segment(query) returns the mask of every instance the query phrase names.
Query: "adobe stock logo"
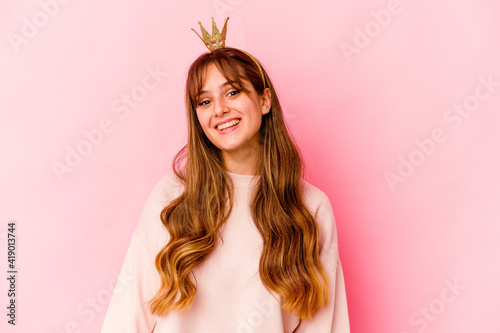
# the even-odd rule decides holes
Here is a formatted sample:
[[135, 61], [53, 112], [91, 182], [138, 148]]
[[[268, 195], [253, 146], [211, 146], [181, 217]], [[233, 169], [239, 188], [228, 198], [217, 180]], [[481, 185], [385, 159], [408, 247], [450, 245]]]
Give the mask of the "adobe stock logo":
[[392, 21], [394, 16], [400, 14], [403, 10], [400, 0], [390, 0], [387, 4], [387, 8], [376, 11], [371, 10], [370, 14], [372, 19], [365, 23], [364, 27], [360, 28], [359, 26], [354, 27], [354, 35], [352, 44], [345, 42], [341, 42], [339, 46], [347, 62], [352, 62], [352, 57], [356, 54], [360, 54], [362, 50], [369, 46], [373, 39], [374, 39], [382, 33], [383, 29], [387, 27]]
[[219, 19], [221, 20], [225, 19], [226, 15], [226, 12], [232, 12], [244, 1], [242, 0], [215, 0], [213, 3], [214, 8], [216, 11]]
[[[456, 277], [452, 282], [447, 279], [444, 282], [445, 286], [441, 291], [438, 297], [434, 298], [427, 304], [411, 314], [408, 319], [410, 326], [414, 328], [418, 333], [422, 333], [428, 328], [430, 324], [436, 321], [449, 307], [453, 303], [462, 295], [463, 291], [467, 289], [467, 287], [459, 282]], [[403, 333], [409, 333], [407, 332], [400, 332]]]
[[450, 132], [458, 130], [462, 125], [465, 119], [469, 118], [479, 109], [480, 105], [492, 96], [500, 86], [500, 82], [494, 80], [493, 75], [478, 77], [479, 84], [477, 84], [473, 92], [468, 95], [459, 103], [454, 103], [453, 107], [446, 109], [443, 113], [442, 117], [445, 123], [449, 124], [450, 128], [447, 132], [444, 127], [437, 127], [432, 130], [429, 136], [421, 139], [415, 139], [413, 142], [416, 147], [405, 156], [401, 154], [398, 157], [398, 165], [395, 172], [388, 171], [384, 172], [384, 177], [391, 191], [394, 192], [398, 183], [402, 183], [408, 178], [414, 174], [419, 166], [423, 165], [427, 159], [431, 157], [436, 152], [439, 145], [447, 141]]
[[7, 38], [15, 53], [18, 53], [20, 46], [27, 43], [38, 35], [39, 31], [43, 28], [55, 17], [59, 14], [61, 6], [67, 4], [72, 0], [40, 0], [38, 3], [40, 9], [33, 14], [30, 19], [25, 16], [21, 17], [22, 25], [20, 30], [20, 34], [11, 31], [7, 33]]
[[88, 128], [81, 131], [82, 138], [72, 146], [68, 145], [65, 146], [66, 153], [64, 157], [61, 161], [55, 160], [51, 162], [52, 169], [59, 182], [63, 181], [65, 176], [72, 173], [78, 167], [82, 164], [86, 157], [92, 154], [95, 149], [103, 143], [106, 137], [115, 130], [117, 124], [127, 118], [132, 114], [132, 110], [138, 109], [141, 104], [154, 90], [158, 88], [165, 78], [169, 76], [169, 72], [163, 72], [158, 64], [155, 69], [147, 65], [145, 69], [146, 73], [140, 82], [132, 87], [127, 93], [123, 93], [111, 103], [110, 107], [112, 114], [120, 120], [114, 120], [109, 117], [104, 117], [97, 121], [94, 127], [89, 129]]
[[264, 322], [266, 318], [269, 318], [275, 309], [271, 300], [265, 300], [260, 302], [254, 301], [255, 310], [248, 314], [247, 318], [243, 319], [240, 317], [238, 317], [238, 324], [236, 333], [253, 333], [262, 332], [260, 327]]
[[72, 319], [65, 322], [62, 328], [56, 333], [82, 333], [88, 331], [83, 329], [97, 318], [99, 313], [106, 311], [113, 295], [116, 294], [127, 293], [133, 285], [135, 277], [133, 275], [123, 272], [112, 270], [112, 277], [108, 282], [104, 288], [102, 288], [95, 293], [86, 297], [85, 300], [79, 303], [74, 310], [75, 314]]

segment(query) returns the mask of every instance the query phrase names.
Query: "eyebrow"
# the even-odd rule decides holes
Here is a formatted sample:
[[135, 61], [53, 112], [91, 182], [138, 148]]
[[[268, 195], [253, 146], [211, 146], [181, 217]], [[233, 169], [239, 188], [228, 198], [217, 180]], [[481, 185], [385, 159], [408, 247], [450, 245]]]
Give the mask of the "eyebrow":
[[[223, 89], [225, 87], [229, 85], [230, 86], [232, 86], [232, 84], [231, 84], [227, 81], [225, 82], [220, 85], [219, 84], [219, 89]], [[202, 94], [210, 92], [210, 90], [201, 90], [198, 94], [198, 96], [202, 95]]]

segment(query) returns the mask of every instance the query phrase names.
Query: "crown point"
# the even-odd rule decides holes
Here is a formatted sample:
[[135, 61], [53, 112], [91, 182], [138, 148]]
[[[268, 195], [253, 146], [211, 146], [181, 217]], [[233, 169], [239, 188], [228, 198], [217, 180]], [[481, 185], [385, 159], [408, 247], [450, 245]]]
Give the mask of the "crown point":
[[202, 25], [201, 21], [198, 22], [200, 26], [202, 35], [201, 37], [193, 28], [192, 30], [198, 35], [205, 45], [209, 50], [211, 52], [216, 49], [225, 47], [225, 43], [227, 24], [229, 17], [226, 18], [222, 32], [223, 33], [219, 32], [219, 31], [215, 22], [214, 17], [211, 17], [212, 23], [212, 35], [210, 35]]

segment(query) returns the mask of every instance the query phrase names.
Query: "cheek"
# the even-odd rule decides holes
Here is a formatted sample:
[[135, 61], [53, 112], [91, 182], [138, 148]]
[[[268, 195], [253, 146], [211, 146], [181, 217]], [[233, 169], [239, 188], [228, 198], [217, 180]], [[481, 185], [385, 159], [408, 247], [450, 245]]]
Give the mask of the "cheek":
[[262, 124], [262, 114], [258, 113], [254, 113], [256, 114], [253, 114], [252, 125], [254, 128], [260, 128]]
[[203, 130], [206, 131], [210, 125], [210, 120], [207, 116], [200, 112], [198, 113], [197, 114], [198, 122], [199, 122]]

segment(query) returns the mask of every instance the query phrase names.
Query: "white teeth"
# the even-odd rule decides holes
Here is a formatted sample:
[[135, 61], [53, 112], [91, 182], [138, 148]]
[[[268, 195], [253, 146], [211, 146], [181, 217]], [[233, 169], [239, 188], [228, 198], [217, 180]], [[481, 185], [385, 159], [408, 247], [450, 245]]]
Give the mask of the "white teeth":
[[218, 126], [217, 127], [219, 131], [223, 130], [227, 128], [235, 125], [239, 123], [240, 120], [238, 119], [236, 119], [225, 123]]

